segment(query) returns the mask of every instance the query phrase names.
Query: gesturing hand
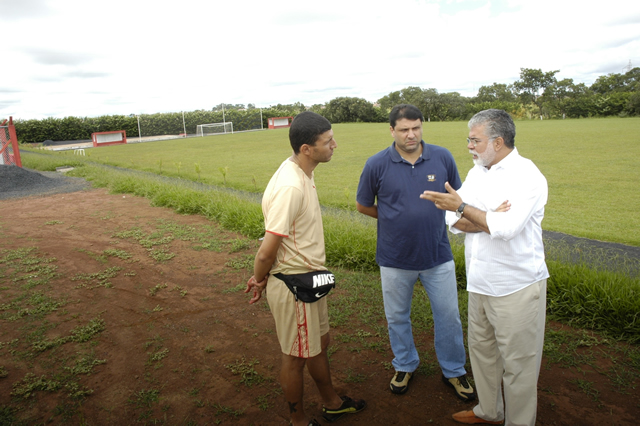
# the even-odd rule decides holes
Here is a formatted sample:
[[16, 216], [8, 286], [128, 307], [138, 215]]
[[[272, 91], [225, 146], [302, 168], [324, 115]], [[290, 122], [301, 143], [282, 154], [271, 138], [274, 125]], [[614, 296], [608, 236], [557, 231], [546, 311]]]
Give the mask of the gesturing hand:
[[459, 207], [462, 202], [461, 198], [456, 191], [452, 188], [447, 181], [444, 186], [448, 193], [444, 193], [432, 191], [425, 191], [419, 197], [433, 202], [438, 209], [442, 210], [446, 210], [455, 211]]

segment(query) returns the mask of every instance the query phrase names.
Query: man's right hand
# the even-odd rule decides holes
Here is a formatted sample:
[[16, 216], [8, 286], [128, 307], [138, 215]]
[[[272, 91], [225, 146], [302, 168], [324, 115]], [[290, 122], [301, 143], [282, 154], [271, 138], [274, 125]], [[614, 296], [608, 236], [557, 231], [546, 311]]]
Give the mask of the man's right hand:
[[247, 287], [243, 293], [248, 293], [253, 290], [253, 295], [248, 304], [253, 304], [261, 299], [263, 291], [266, 287], [268, 279], [268, 275], [263, 278], [259, 283], [253, 275], [247, 282]]
[[364, 206], [357, 202], [356, 201], [356, 205], [357, 211], [368, 216], [372, 217], [376, 219], [378, 218], [378, 214], [377, 205], [373, 204], [375, 205], [368, 207]]

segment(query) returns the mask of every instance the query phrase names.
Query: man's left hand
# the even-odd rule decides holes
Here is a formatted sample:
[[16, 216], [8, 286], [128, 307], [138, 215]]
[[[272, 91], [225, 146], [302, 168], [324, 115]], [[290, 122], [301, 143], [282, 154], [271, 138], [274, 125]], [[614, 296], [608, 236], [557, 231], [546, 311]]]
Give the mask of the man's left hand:
[[433, 202], [438, 209], [443, 210], [456, 211], [462, 203], [462, 198], [458, 195], [457, 191], [452, 188], [447, 181], [444, 186], [448, 193], [444, 193], [432, 191], [425, 191], [419, 197]]

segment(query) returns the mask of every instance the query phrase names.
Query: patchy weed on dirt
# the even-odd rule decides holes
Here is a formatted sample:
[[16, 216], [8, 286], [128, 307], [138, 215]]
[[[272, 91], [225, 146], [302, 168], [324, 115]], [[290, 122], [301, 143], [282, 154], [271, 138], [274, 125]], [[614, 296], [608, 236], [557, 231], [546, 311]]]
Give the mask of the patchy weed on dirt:
[[[288, 424], [288, 412], [278, 381], [281, 355], [269, 309], [263, 301], [252, 307], [243, 291], [252, 272], [251, 265], [259, 242], [223, 231], [204, 217], [175, 214], [167, 209], [150, 207], [147, 200], [132, 196], [109, 195], [102, 189], [1, 203], [0, 212], [0, 424]], [[398, 398], [387, 390], [393, 371], [378, 274], [334, 269], [339, 286], [328, 297], [332, 341], [329, 351], [334, 385], [340, 393], [367, 400], [370, 406], [356, 417], [359, 424], [451, 424], [450, 414], [473, 406], [460, 402], [442, 382], [433, 346], [432, 323], [428, 300], [422, 288], [416, 288], [413, 309], [414, 334], [422, 360], [408, 393]], [[640, 404], [633, 396], [640, 385], [640, 347], [554, 322], [548, 324], [539, 389], [538, 419], [541, 424], [634, 424]], [[305, 409], [318, 419], [321, 415], [322, 400], [308, 378], [305, 384]], [[466, 321], [466, 293], [460, 291], [461, 318]], [[150, 249], [165, 256], [150, 256]]]

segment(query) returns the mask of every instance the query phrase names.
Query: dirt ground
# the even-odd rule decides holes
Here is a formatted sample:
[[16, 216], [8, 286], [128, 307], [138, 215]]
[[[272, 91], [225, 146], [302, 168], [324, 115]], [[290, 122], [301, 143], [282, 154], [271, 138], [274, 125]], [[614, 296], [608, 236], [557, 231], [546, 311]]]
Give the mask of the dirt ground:
[[[178, 215], [170, 210], [150, 206], [148, 200], [134, 196], [109, 194], [103, 189], [92, 189], [80, 192], [0, 201], [0, 258], [21, 248], [36, 247], [35, 253], [57, 267], [55, 276], [36, 291], [65, 303], [43, 318], [31, 311], [13, 321], [6, 314], [14, 312], [6, 303], [21, 294], [7, 266], [0, 263], [0, 374], [0, 418], [0, 424], [85, 424], [89, 425], [158, 424], [287, 424], [287, 409], [278, 386], [280, 356], [271, 316], [265, 304], [250, 306], [242, 289], [250, 274], [249, 265], [258, 243], [222, 230], [203, 217]], [[544, 360], [539, 382], [538, 425], [637, 425], [640, 408], [636, 393], [640, 381], [636, 371], [620, 386], [615, 386], [616, 356], [626, 347], [585, 343], [568, 356], [571, 361], [561, 363]], [[392, 374], [387, 365], [393, 358], [387, 341], [381, 350], [366, 349], [351, 352], [340, 342], [339, 335], [351, 332], [347, 327], [333, 327], [331, 361], [335, 388], [342, 394], [365, 399], [368, 405], [364, 412], [338, 420], [338, 424], [388, 425], [454, 424], [451, 414], [474, 406], [456, 399], [437, 374], [417, 374], [407, 395], [392, 395], [387, 386]], [[27, 373], [69, 384], [69, 369], [82, 358], [94, 360], [87, 374], [73, 376], [82, 389], [94, 391], [72, 397], [73, 385], [57, 389], [34, 388], [30, 395], [15, 396]], [[37, 353], [29, 350], [38, 329], [44, 330], [39, 341], [51, 341], [93, 321], [101, 319], [102, 329], [86, 342], [70, 341]], [[310, 415], [321, 421], [321, 399], [307, 374], [305, 386], [305, 408]], [[584, 337], [588, 334], [552, 322], [548, 327]], [[432, 347], [432, 334], [416, 335], [422, 347]]]

